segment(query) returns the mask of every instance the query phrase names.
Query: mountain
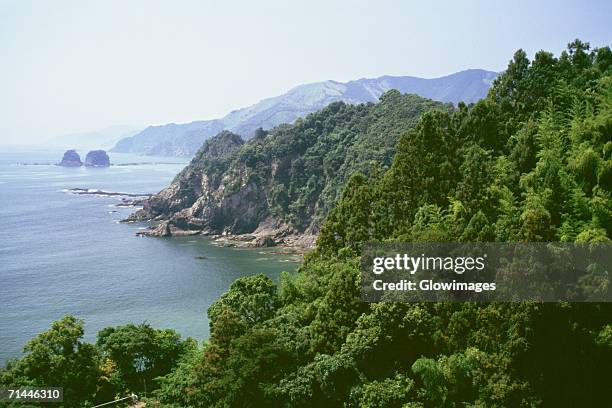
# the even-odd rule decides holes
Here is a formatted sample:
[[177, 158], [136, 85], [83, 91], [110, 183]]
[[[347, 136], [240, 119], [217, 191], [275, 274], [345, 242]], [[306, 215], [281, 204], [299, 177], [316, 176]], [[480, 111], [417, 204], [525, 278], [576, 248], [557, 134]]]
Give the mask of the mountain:
[[47, 141], [45, 145], [54, 147], [69, 148], [80, 150], [104, 149], [108, 149], [112, 147], [120, 140], [134, 135], [142, 129], [127, 125], [117, 125], [95, 131], [69, 134], [55, 137]]
[[370, 173], [380, 171], [390, 164], [400, 134], [414, 126], [422, 113], [433, 109], [447, 111], [453, 111], [452, 105], [390, 90], [381, 96], [379, 102], [354, 105], [335, 101], [320, 111], [298, 120], [292, 125], [281, 125], [269, 131], [260, 130], [246, 143], [235, 133], [225, 131], [206, 141], [189, 164], [166, 189], [144, 202], [143, 209], [135, 213], [129, 220], [159, 220], [157, 228], [149, 235], [220, 234], [244, 235], [240, 238], [249, 245], [273, 245], [277, 243], [290, 243], [299, 238], [302, 244], [308, 246], [318, 231], [320, 223], [338, 198], [349, 176], [356, 172]]
[[476, 69], [470, 69], [439, 78], [428, 79], [406, 76], [384, 76], [372, 79], [365, 78], [344, 83], [331, 80], [298, 86], [279, 96], [262, 100], [258, 103], [249, 107], [233, 111], [221, 119], [198, 121], [185, 124], [170, 124], [158, 126], [150, 126], [134, 136], [120, 140], [111, 151], [151, 155], [180, 156], [192, 156], [205, 140], [225, 129], [249, 139], [257, 128], [270, 129], [282, 123], [291, 123], [298, 118], [319, 110], [333, 102], [342, 101], [351, 104], [370, 102], [376, 102], [383, 93], [393, 88], [403, 93], [412, 93], [437, 101], [457, 103], [461, 101], [472, 103], [485, 97], [497, 73]]

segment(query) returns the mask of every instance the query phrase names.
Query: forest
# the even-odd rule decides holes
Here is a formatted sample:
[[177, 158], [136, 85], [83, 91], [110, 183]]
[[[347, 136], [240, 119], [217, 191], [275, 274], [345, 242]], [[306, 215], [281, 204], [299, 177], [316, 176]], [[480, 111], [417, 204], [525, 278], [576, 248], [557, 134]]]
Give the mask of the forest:
[[[456, 108], [424, 111], [415, 127], [401, 131], [390, 165], [363, 173], [349, 168], [350, 178], [324, 219], [315, 249], [308, 253], [296, 274], [285, 273], [277, 283], [262, 275], [239, 278], [208, 310], [211, 334], [201, 347], [170, 330], [158, 330], [143, 324], [102, 329], [95, 344], [83, 342], [83, 323], [72, 317], [66, 317], [26, 344], [24, 357], [9, 362], [0, 372], [0, 385], [64, 385], [65, 406], [86, 406], [129, 391], [141, 392], [147, 383], [152, 407], [568, 407], [609, 405], [612, 359], [612, 305], [603, 303], [365, 303], [361, 302], [359, 259], [365, 242], [553, 242], [608, 243], [612, 237], [612, 52], [609, 47], [593, 49], [585, 42], [576, 39], [558, 56], [542, 50], [530, 60], [522, 49], [516, 52], [485, 98], [473, 105], [459, 104]], [[298, 194], [287, 208], [298, 224], [303, 213]], [[260, 152], [241, 150], [245, 163]], [[360, 107], [328, 107], [347, 111]], [[376, 130], [382, 136], [388, 129]]]

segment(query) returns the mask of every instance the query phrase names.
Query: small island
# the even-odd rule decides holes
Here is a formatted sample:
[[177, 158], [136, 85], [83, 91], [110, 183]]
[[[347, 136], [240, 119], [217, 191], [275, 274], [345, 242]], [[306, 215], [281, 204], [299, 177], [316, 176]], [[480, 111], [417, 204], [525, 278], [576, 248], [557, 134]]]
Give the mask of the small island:
[[78, 167], [83, 165], [83, 164], [79, 155], [74, 149], [72, 149], [65, 152], [61, 161], [59, 164], [60, 166], [71, 167]]
[[61, 161], [58, 165], [66, 167], [79, 167], [84, 165], [88, 167], [110, 167], [110, 160], [108, 154], [103, 150], [91, 150], [86, 156], [84, 164], [75, 149], [70, 149], [65, 152]]
[[103, 150], [93, 150], [88, 153], [85, 160], [85, 166], [92, 167], [110, 167], [110, 160], [108, 154]]

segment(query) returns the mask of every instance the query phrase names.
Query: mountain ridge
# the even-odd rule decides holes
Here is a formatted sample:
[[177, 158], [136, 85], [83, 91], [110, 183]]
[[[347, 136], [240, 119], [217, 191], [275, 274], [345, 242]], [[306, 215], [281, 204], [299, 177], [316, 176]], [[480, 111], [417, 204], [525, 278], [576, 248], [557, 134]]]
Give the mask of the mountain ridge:
[[380, 95], [391, 89], [396, 89], [403, 93], [413, 93], [425, 98], [456, 104], [461, 101], [472, 103], [482, 99], [486, 94], [497, 73], [480, 69], [468, 69], [441, 77], [428, 79], [411, 76], [395, 76], [387, 75], [374, 78], [365, 78], [344, 82], [330, 80], [299, 85], [280, 95], [264, 99], [253, 105], [232, 111], [221, 119], [200, 120], [182, 124], [173, 123], [162, 125], [150, 126], [137, 134], [121, 140], [113, 147], [112, 152], [168, 156], [193, 156], [203, 142], [224, 130], [228, 130], [249, 140], [257, 128], [270, 129], [282, 123], [293, 123], [296, 119], [317, 111], [334, 102], [340, 101], [351, 104], [377, 102]]

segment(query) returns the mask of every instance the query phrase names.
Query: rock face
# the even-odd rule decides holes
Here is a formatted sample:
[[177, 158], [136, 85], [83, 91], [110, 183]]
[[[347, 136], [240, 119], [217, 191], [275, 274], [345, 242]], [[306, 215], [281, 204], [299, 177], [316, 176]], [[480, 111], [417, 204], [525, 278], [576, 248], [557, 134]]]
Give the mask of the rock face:
[[[251, 206], [261, 205], [261, 197], [251, 196], [247, 193], [248, 188], [242, 189], [242, 193], [226, 195], [224, 189], [223, 176], [230, 163], [230, 158], [244, 143], [241, 137], [225, 130], [215, 137], [207, 141], [187, 167], [177, 175], [171, 185], [144, 202], [143, 209], [132, 215], [128, 220], [149, 220], [162, 221], [151, 235], [166, 236], [205, 232], [213, 234], [222, 232], [225, 223], [224, 218], [236, 218], [238, 214], [242, 215], [238, 224], [249, 223], [249, 214], [255, 210]], [[250, 225], [246, 228], [235, 225], [236, 232], [248, 232]], [[258, 225], [255, 221], [252, 230]], [[230, 200], [234, 205], [227, 205]]]
[[103, 150], [93, 150], [88, 153], [85, 160], [85, 166], [94, 167], [106, 167], [110, 166], [110, 160], [108, 154]]
[[60, 166], [71, 167], [78, 167], [83, 165], [83, 164], [78, 153], [74, 150], [67, 150], [64, 154], [62, 160], [59, 164]]

